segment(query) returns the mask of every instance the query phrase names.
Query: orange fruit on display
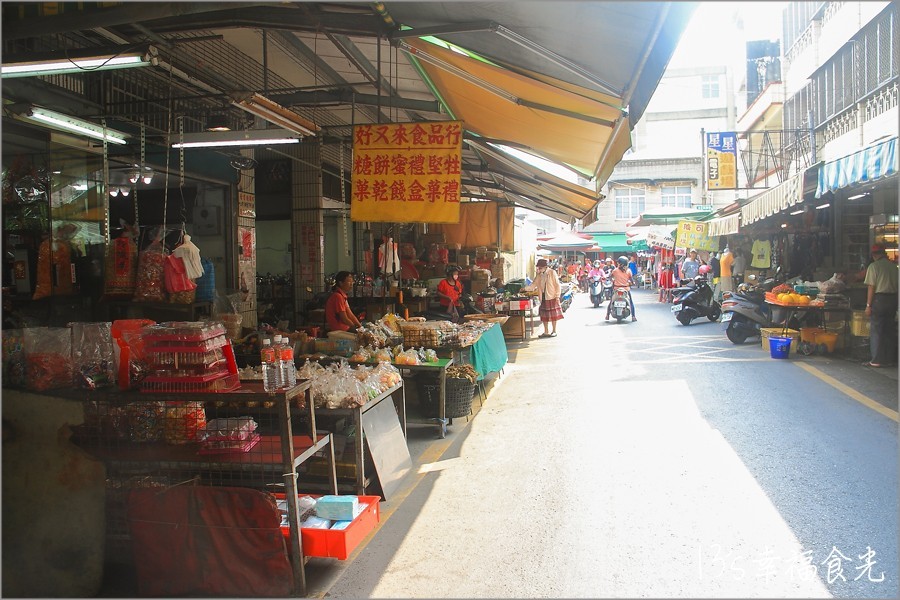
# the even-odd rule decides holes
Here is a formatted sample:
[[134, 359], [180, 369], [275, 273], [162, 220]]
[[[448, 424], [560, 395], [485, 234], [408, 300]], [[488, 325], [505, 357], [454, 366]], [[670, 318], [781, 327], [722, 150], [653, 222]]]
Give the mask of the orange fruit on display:
[[789, 294], [785, 293], [781, 293], [777, 295], [777, 298], [778, 302], [784, 303], [788, 303], [789, 301]]
[[798, 300], [798, 303], [805, 306], [810, 304], [811, 299], [810, 297], [805, 295], [801, 295]]

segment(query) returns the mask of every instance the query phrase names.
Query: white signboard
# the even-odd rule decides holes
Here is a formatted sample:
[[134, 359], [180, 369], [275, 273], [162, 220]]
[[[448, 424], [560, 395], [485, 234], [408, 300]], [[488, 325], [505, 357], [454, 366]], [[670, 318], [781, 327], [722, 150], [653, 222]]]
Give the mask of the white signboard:
[[654, 225], [649, 228], [647, 235], [647, 243], [649, 247], [659, 247], [664, 249], [671, 250], [675, 247], [675, 239], [671, 226], [658, 225]]

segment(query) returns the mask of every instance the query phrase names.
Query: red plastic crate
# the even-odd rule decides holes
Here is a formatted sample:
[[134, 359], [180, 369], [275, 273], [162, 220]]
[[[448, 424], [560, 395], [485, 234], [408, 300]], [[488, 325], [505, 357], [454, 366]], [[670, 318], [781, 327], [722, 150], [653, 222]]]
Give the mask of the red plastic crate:
[[531, 301], [528, 299], [518, 300], [520, 299], [510, 299], [509, 302], [509, 310], [513, 310], [520, 311], [528, 310], [531, 306]]
[[[376, 526], [380, 519], [379, 503], [381, 498], [377, 496], [357, 496], [359, 503], [368, 505], [351, 523], [347, 528], [342, 530], [300, 528], [304, 556], [331, 558], [346, 560], [362, 541]], [[289, 526], [285, 526], [281, 529], [286, 539], [290, 534]], [[275, 498], [284, 499], [284, 494], [275, 493]], [[312, 494], [299, 494], [314, 497], [320, 497]]]

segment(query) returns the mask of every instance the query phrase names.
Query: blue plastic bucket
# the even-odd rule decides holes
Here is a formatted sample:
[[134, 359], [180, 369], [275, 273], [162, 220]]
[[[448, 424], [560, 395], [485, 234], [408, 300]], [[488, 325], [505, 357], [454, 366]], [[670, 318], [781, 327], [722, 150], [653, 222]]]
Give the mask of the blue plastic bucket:
[[788, 337], [769, 337], [770, 350], [770, 354], [773, 359], [785, 359], [789, 358], [789, 355], [792, 338]]

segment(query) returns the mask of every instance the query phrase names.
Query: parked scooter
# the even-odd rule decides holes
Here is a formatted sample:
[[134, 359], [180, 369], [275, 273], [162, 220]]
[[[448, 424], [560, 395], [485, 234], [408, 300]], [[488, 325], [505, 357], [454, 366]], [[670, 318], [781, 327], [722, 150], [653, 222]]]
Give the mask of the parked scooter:
[[721, 306], [713, 300], [713, 290], [706, 277], [710, 269], [708, 265], [702, 265], [700, 269], [700, 275], [696, 276], [690, 284], [673, 288], [673, 304], [671, 311], [682, 325], [688, 326], [694, 319], [705, 316], [711, 321], [717, 321], [721, 314]]
[[594, 308], [598, 307], [602, 301], [604, 292], [603, 287], [604, 283], [601, 279], [599, 275], [595, 275], [590, 279], [589, 287], [590, 299]]
[[734, 344], [743, 344], [748, 337], [756, 337], [761, 335], [761, 328], [774, 327], [778, 325], [775, 320], [771, 306], [765, 302], [765, 293], [775, 287], [778, 283], [777, 278], [771, 278], [758, 285], [753, 285], [755, 277], [751, 274], [750, 281], [739, 285], [736, 292], [726, 292], [723, 298], [722, 307], [722, 323], [728, 339]]
[[615, 287], [611, 301], [611, 306], [609, 314], [615, 318], [618, 323], [632, 315], [631, 314], [629, 288], [625, 287]]
[[603, 283], [603, 299], [607, 300], [611, 300], [613, 295], [613, 286], [612, 279], [607, 272], [607, 277]]
[[575, 294], [576, 284], [572, 282], [561, 282], [561, 289], [560, 302], [563, 313], [570, 307]]

